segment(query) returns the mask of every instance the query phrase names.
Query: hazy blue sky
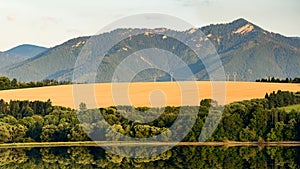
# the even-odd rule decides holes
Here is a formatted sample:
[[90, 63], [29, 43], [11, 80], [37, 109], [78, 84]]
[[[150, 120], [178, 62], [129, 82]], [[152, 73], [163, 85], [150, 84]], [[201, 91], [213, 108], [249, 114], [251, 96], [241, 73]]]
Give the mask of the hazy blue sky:
[[0, 0], [0, 52], [15, 46], [26, 43], [50, 47], [57, 45], [71, 38], [86, 35], [92, 35], [96, 33], [104, 26], [122, 17], [142, 13], [147, 13], [151, 12], [167, 14], [181, 18], [198, 27], [204, 26], [213, 23], [226, 23], [242, 17], [270, 31], [280, 33], [287, 36], [300, 36], [300, 0], [194, 0], [84, 0], [51, 0], [47, 1], [37, 0]]

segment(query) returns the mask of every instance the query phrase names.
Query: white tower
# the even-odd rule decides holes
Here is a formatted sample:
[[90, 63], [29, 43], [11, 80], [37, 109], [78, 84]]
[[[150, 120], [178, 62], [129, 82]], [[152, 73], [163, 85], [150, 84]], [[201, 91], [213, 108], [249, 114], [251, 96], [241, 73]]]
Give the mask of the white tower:
[[156, 82], [157, 80], [157, 75], [154, 75], [153, 77], [153, 81]]
[[237, 74], [238, 76], [237, 72], [233, 72], [234, 80], [235, 82], [237, 79]]
[[252, 77], [252, 73], [253, 73], [252, 69], [249, 69], [247, 70], [248, 74], [248, 79], [246, 80], [250, 81]]
[[228, 71], [226, 74], [226, 80], [229, 81], [230, 81], [230, 73]]
[[173, 82], [173, 72], [170, 72], [170, 81]]

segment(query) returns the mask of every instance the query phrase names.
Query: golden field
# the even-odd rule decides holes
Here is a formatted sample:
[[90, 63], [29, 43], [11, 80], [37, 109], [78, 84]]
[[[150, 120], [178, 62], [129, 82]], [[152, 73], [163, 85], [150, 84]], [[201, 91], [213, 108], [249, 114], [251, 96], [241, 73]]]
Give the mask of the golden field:
[[[91, 84], [71, 85], [55, 86], [36, 88], [9, 90], [0, 91], [0, 98], [6, 101], [13, 100], [39, 100], [44, 101], [51, 99], [53, 105], [66, 106], [66, 107], [77, 108], [80, 102], [84, 101], [88, 106], [88, 108], [96, 107], [106, 107], [114, 105], [125, 105], [157, 107], [165, 106], [198, 105], [200, 100], [204, 98], [210, 98], [212, 97], [212, 83], [207, 81], [200, 81], [198, 82], [148, 82], [124, 83], [109, 83]], [[213, 91], [215, 97], [213, 97], [215, 99], [222, 103], [226, 104], [237, 101], [253, 99], [254, 98], [263, 98], [267, 92], [269, 93], [273, 91], [281, 90], [286, 91], [300, 91], [300, 84], [267, 83], [249, 82], [215, 82], [213, 86], [217, 86]]]

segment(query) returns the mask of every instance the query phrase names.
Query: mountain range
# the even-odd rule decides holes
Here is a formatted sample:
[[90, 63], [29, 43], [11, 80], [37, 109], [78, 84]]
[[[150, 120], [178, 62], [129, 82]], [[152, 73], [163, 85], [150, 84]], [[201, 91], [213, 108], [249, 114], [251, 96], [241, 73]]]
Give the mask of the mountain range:
[[[236, 74], [236, 80], [243, 81], [252, 81], [270, 76], [281, 78], [300, 76], [300, 38], [288, 37], [267, 31], [252, 23], [244, 19], [238, 19], [230, 23], [222, 24], [214, 24], [200, 28], [194, 28], [184, 31], [177, 31], [164, 28], [150, 29], [137, 29], [133, 28], [112, 30], [113, 31], [94, 36], [102, 42], [120, 39], [124, 39], [112, 47], [105, 55], [97, 71], [96, 82], [111, 81], [113, 72], [126, 56], [135, 53], [136, 57], [134, 65], [150, 64], [150, 60], [145, 59], [145, 55], [154, 55], [159, 58], [162, 65], [170, 66], [169, 53], [162, 53], [158, 51], [140, 51], [138, 50], [158, 47], [167, 51], [171, 51], [187, 64], [198, 80], [205, 80], [209, 79], [208, 75], [202, 62], [194, 53], [183, 44], [173, 39], [185, 39], [188, 46], [194, 46], [197, 52], [204, 56], [208, 57], [216, 53], [202, 52], [199, 48], [203, 48], [208, 40], [215, 48], [222, 62], [225, 72], [230, 76], [230, 80], [233, 80], [233, 74]], [[0, 52], [0, 75], [12, 78], [16, 78], [22, 81], [37, 81], [45, 79], [68, 80], [72, 80], [73, 73], [78, 56], [85, 45], [91, 37], [79, 37], [68, 41], [62, 44], [48, 49], [29, 45], [18, 47], [5, 52]], [[135, 77], [134, 81], [152, 81], [155, 74], [158, 81], [165, 81], [170, 80], [170, 76], [166, 72], [154, 70], [144, 70]], [[90, 70], [88, 66], [81, 72], [86, 73], [87, 79]], [[100, 56], [94, 56], [94, 61], [98, 60]], [[101, 44], [103, 47], [107, 44]]]

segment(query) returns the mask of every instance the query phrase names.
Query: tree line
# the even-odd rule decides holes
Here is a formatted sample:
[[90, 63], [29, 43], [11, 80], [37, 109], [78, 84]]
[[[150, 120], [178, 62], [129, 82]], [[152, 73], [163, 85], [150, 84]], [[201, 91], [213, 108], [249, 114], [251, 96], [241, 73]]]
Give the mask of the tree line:
[[256, 82], [264, 82], [279, 83], [300, 83], [300, 78], [298, 77], [293, 78], [295, 79], [289, 78], [283, 79], [272, 77], [268, 77], [270, 78], [265, 78], [257, 79]]
[[48, 86], [62, 85], [71, 84], [71, 82], [67, 81], [60, 81], [47, 79], [37, 82], [21, 82], [14, 78], [11, 80], [7, 77], [2, 77], [4, 76], [0, 77], [0, 90], [14, 89], [27, 88], [39, 87]]
[[[77, 111], [73, 109], [57, 106], [53, 106], [50, 100], [45, 102], [39, 101], [14, 101], [6, 102], [0, 99], [0, 142], [41, 142], [78, 141], [103, 140], [124, 140], [116, 132], [126, 136], [139, 138], [156, 137], [161, 133], [160, 141], [167, 141], [171, 137], [178, 137], [188, 124], [194, 124], [186, 136], [182, 141], [198, 141], [201, 132], [209, 133], [211, 129], [207, 126], [203, 126], [212, 105], [212, 119], [222, 118], [217, 128], [209, 139], [211, 141], [224, 141], [228, 140], [245, 141], [300, 141], [300, 112], [295, 110], [288, 113], [278, 108], [283, 106], [300, 103], [300, 92], [295, 93], [282, 91], [278, 91], [266, 95], [265, 99], [256, 99], [237, 102], [229, 104], [224, 107], [218, 106], [216, 102], [209, 99], [202, 100], [199, 106], [190, 106], [155, 108], [122, 106], [94, 109], [87, 109], [84, 103], [80, 105], [80, 110]], [[170, 127], [176, 122], [177, 130], [170, 130]], [[196, 118], [194, 122], [190, 117], [194, 116], [196, 112]], [[184, 115], [178, 121], [179, 114]], [[156, 119], [148, 122], [147, 119]], [[220, 111], [223, 107], [225, 112]], [[129, 119], [140, 119], [135, 121]]]
[[300, 102], [300, 92], [292, 93], [294, 92], [284, 91], [279, 90], [276, 94], [274, 90], [272, 93], [269, 94], [267, 93], [266, 92], [265, 99], [267, 99], [267, 105], [265, 105], [265, 107], [270, 109], [280, 107], [285, 107], [291, 105], [299, 104]]

